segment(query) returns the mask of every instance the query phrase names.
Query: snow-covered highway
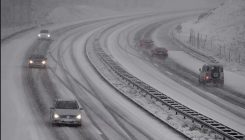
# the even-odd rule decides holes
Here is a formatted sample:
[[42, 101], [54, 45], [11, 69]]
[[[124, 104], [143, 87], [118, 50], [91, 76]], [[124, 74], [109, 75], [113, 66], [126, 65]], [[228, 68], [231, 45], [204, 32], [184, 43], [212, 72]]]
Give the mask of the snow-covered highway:
[[[46, 139], [63, 140], [72, 139], [76, 140], [81, 139], [88, 140], [160, 140], [187, 139], [185, 137], [150, 115], [123, 96], [108, 83], [101, 76], [90, 62], [87, 57], [86, 49], [93, 49], [93, 42], [96, 33], [113, 25], [121, 21], [129, 19], [133, 17], [140, 17], [140, 15], [133, 15], [129, 16], [108, 19], [81, 24], [73, 28], [63, 28], [74, 23], [70, 23], [58, 25], [53, 25], [46, 28], [52, 32], [52, 42], [42, 41], [36, 41], [37, 32], [41, 29], [36, 29], [25, 35], [13, 40], [1, 48], [1, 98], [1, 128], [2, 134], [1, 139], [5, 140], [12, 139], [18, 139], [37, 140]], [[158, 40], [169, 40], [168, 35], [170, 28], [180, 21], [178, 18], [182, 20], [184, 16], [193, 15], [201, 11], [184, 11], [143, 18], [131, 20], [107, 30], [102, 36], [99, 41], [104, 49], [110, 56], [130, 73], [148, 84], [181, 103], [203, 114], [244, 134], [245, 134], [245, 122], [243, 118], [203, 97], [189, 89], [189, 88], [175, 81], [169, 76], [163, 74], [160, 67], [165, 67], [158, 64], [153, 65], [152, 61], [145, 55], [140, 55], [133, 45], [135, 32], [136, 33], [147, 25], [164, 20], [169, 20], [161, 26], [166, 29], [159, 28], [153, 37], [159, 46], [165, 46], [164, 41], [157, 41]], [[70, 127], [66, 126], [54, 127], [49, 123], [49, 110], [55, 98], [75, 98], [84, 107], [83, 116], [83, 127]], [[48, 59], [48, 69], [29, 69], [27, 66], [27, 59], [29, 55], [34, 53], [39, 53], [47, 55]], [[173, 47], [175, 51], [170, 51], [170, 55], [176, 53], [177, 57], [180, 50], [173, 44], [167, 44], [169, 50]], [[229, 103], [227, 106], [231, 109], [240, 112], [245, 110]], [[184, 57], [196, 62], [194, 66], [199, 67], [202, 63], [188, 56]], [[203, 94], [210, 94], [200, 88], [193, 86], [197, 90]], [[227, 103], [218, 97], [209, 96], [215, 98], [224, 104]], [[157, 36], [162, 36], [164, 33], [164, 39]], [[174, 55], [169, 58], [175, 59]]]

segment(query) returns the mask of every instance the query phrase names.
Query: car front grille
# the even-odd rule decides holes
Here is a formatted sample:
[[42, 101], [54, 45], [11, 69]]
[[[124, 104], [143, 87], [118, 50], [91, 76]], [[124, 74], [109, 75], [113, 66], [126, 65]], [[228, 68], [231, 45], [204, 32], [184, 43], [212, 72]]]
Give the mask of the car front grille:
[[60, 115], [60, 118], [73, 119], [77, 117], [74, 115]]

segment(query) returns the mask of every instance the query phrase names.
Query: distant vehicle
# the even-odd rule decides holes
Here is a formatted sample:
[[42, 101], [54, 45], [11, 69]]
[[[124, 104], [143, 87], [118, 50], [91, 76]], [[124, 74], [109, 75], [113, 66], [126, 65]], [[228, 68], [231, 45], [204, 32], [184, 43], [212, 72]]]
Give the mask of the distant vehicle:
[[139, 41], [139, 45], [138, 46], [146, 48], [150, 48], [154, 45], [154, 41], [153, 41], [150, 39], [143, 39]]
[[204, 85], [209, 84], [213, 84], [223, 86], [224, 84], [224, 72], [223, 67], [222, 65], [214, 64], [204, 64], [202, 68], [203, 69], [199, 69], [200, 72], [199, 77], [199, 84], [203, 84]]
[[150, 52], [151, 57], [167, 57], [168, 55], [168, 50], [166, 48], [156, 47], [152, 50], [151, 49], [151, 54]]
[[50, 116], [51, 122], [53, 125], [60, 124], [68, 124], [80, 126], [82, 125], [82, 115], [81, 110], [83, 110], [83, 108], [78, 106], [80, 105], [78, 103], [75, 99], [56, 99], [54, 103], [54, 106], [50, 108]]
[[51, 36], [48, 30], [41, 30], [39, 34], [38, 35], [38, 39], [45, 39], [50, 40], [51, 38]]
[[40, 68], [46, 68], [46, 62], [47, 64], [46, 60], [48, 59], [44, 56], [39, 54], [34, 54], [30, 56], [29, 59], [29, 68], [37, 67]]

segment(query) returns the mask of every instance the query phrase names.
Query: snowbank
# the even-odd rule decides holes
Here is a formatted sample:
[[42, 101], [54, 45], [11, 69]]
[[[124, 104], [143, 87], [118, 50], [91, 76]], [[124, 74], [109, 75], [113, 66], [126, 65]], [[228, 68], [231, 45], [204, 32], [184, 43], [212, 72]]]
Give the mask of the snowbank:
[[[216, 58], [225, 66], [227, 70], [235, 72], [241, 75], [245, 76], [245, 0], [230, 0], [225, 3], [220, 5], [219, 7], [208, 11], [202, 14], [196, 18], [182, 24], [182, 28], [181, 39], [186, 42], [190, 40], [190, 34], [192, 29], [192, 38], [196, 38], [194, 42], [192, 42], [193, 46], [194, 46]], [[197, 45], [198, 37], [199, 39], [200, 45]], [[197, 36], [199, 32], [199, 37]]]

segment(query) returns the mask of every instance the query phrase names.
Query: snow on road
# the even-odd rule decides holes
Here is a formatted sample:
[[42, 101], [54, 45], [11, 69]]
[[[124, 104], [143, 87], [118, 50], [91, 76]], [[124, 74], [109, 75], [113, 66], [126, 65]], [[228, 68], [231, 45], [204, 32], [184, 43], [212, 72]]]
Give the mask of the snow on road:
[[[161, 124], [156, 120], [136, 106], [127, 99], [123, 97], [110, 86], [102, 79], [101, 78], [90, 64], [86, 61], [84, 57], [84, 56], [80, 54], [83, 52], [83, 47], [82, 49], [81, 44], [84, 44], [84, 40], [80, 39], [81, 40], [76, 41], [74, 45], [75, 49], [76, 49], [75, 53], [76, 57], [77, 60], [81, 60], [79, 65], [83, 70], [84, 72], [92, 82], [95, 87], [100, 91], [100, 95], [104, 102], [115, 110], [128, 121], [132, 123], [138, 127], [138, 129], [139, 129], [151, 137], [155, 139], [180, 139], [182, 138], [175, 134], [175, 132]], [[137, 138], [141, 136], [143, 134], [141, 134], [136, 130], [131, 128], [135, 133], [132, 133], [137, 136]], [[124, 125], [128, 125], [127, 123], [123, 123]], [[129, 126], [126, 128], [130, 128], [130, 125]], [[104, 110], [101, 106], [100, 108]], [[88, 46], [91, 47], [93, 46]], [[79, 76], [74, 76], [77, 77]]]
[[22, 66], [25, 56], [26, 52], [29, 47], [36, 39], [36, 35], [35, 31], [24, 36], [14, 40], [5, 46], [1, 48], [1, 140], [15, 140], [19, 139], [28, 140], [41, 140], [48, 139], [53, 140], [53, 135], [47, 131], [46, 127], [38, 114], [33, 114], [33, 113], [29, 104], [29, 97], [25, 93], [23, 86], [22, 77], [22, 72], [25, 68]]
[[[159, 70], [154, 67], [148, 62], [138, 58], [133, 55], [131, 55], [126, 52], [116, 44], [115, 45], [115, 40], [117, 40], [118, 34], [126, 29], [131, 26], [129, 25], [119, 29], [111, 34], [108, 39], [107, 44], [108, 42], [108, 48], [111, 54], [117, 62], [118, 62], [130, 73], [143, 81], [172, 98], [194, 110], [195, 110], [216, 120], [242, 133], [245, 133], [245, 121], [241, 118], [231, 113], [203, 98], [194, 93], [188, 89], [170, 79], [166, 76], [162, 74]], [[128, 52], [135, 54], [139, 53], [125, 45], [122, 47], [127, 48]], [[124, 42], [126, 41], [121, 39], [120, 42]]]

